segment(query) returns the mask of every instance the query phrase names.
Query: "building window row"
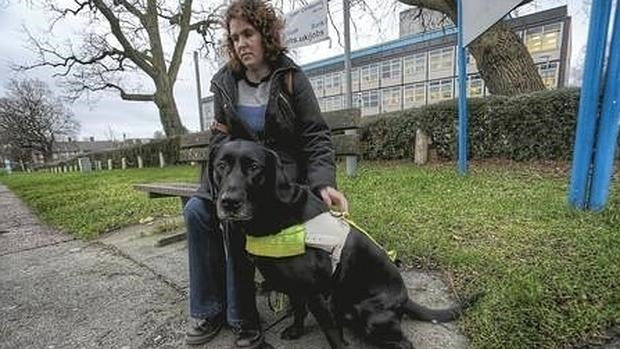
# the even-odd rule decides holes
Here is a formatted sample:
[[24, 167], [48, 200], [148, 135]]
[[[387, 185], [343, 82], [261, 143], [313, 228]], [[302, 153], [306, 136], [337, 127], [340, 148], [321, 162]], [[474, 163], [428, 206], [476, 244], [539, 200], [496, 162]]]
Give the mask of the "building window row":
[[[361, 109], [362, 115], [371, 115], [380, 113], [397, 111], [455, 98], [458, 96], [458, 78], [449, 78], [417, 83], [407, 84], [400, 86], [388, 87], [380, 89], [374, 89], [353, 93], [353, 107]], [[318, 100], [322, 111], [327, 112], [344, 109], [344, 95], [323, 97]], [[484, 84], [479, 74], [468, 75], [467, 88], [468, 97], [480, 97], [484, 95]]]
[[[447, 79], [455, 75], [457, 68], [456, 50], [454, 46], [449, 46], [428, 51], [372, 63], [352, 69], [352, 91], [354, 92], [426, 81]], [[563, 27], [563, 21], [529, 28], [517, 32], [534, 58], [536, 63], [545, 63], [545, 56], [555, 60], [559, 59]], [[344, 93], [345, 87], [344, 72], [338, 71], [309, 78], [317, 96], [321, 97], [338, 95]], [[547, 73], [545, 69], [541, 69], [541, 74], [548, 74], [543, 79], [548, 86], [556, 87], [558, 82], [557, 74]], [[469, 53], [467, 60], [469, 73], [476, 73], [475, 59]], [[435, 95], [442, 92], [434, 91]], [[556, 85], [551, 85], [554, 80]]]

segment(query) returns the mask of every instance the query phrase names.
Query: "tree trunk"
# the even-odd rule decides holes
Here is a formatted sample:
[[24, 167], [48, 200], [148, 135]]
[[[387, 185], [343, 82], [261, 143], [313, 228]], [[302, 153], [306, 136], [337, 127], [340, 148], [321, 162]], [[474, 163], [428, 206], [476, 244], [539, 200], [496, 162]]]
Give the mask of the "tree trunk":
[[158, 86], [154, 101], [158, 108], [160, 115], [160, 120], [165, 132], [166, 136], [170, 137], [187, 133], [187, 130], [181, 122], [176, 103], [173, 94], [173, 86], [166, 81], [162, 81]]
[[52, 141], [44, 145], [42, 150], [42, 154], [44, 159], [44, 163], [48, 163], [48, 162], [52, 161], [53, 157], [53, 147], [54, 141]]
[[481, 76], [491, 94], [508, 95], [544, 90], [545, 86], [540, 76], [532, 58], [522, 41], [505, 23], [499, 22], [471, 44], [469, 50], [475, 59]]

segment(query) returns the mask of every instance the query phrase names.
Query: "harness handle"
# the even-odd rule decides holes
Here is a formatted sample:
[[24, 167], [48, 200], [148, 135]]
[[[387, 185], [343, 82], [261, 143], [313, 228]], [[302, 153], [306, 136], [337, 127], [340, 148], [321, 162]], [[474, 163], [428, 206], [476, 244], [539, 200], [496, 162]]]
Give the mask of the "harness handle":
[[341, 218], [345, 220], [349, 224], [354, 227], [361, 232], [373, 242], [373, 243], [384, 251], [392, 262], [398, 265], [401, 262], [397, 258], [397, 252], [394, 250], [387, 250], [374, 239], [369, 233], [354, 222], [350, 219], [350, 215], [348, 211], [341, 212], [333, 210], [329, 212], [333, 215], [332, 216]]

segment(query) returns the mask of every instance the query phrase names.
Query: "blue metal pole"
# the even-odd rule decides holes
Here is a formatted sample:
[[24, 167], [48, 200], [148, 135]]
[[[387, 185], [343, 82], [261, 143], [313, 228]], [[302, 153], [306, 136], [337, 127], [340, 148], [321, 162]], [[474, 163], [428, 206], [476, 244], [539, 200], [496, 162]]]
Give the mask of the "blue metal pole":
[[612, 32], [612, 36], [609, 56], [607, 64], [605, 87], [603, 98], [603, 104], [599, 123], [592, 178], [591, 191], [589, 201], [590, 208], [595, 211], [600, 211], [604, 208], [608, 198], [610, 185], [612, 179], [615, 153], [618, 136], [618, 130], [620, 119], [620, 45], [620, 4], [616, 4], [615, 17]]
[[458, 168], [461, 175], [467, 174], [468, 167], [467, 154], [468, 127], [467, 124], [467, 105], [466, 84], [467, 80], [466, 73], [466, 50], [463, 44], [463, 0], [458, 0], [457, 8], [458, 24], [458, 54], [459, 96], [459, 124], [458, 131], [459, 135], [458, 150]]
[[612, 0], [593, 0], [592, 4], [587, 46], [579, 106], [570, 185], [568, 201], [570, 205], [576, 208], [583, 209], [587, 208], [587, 198], [595, 132], [600, 96], [600, 86], [607, 35]]

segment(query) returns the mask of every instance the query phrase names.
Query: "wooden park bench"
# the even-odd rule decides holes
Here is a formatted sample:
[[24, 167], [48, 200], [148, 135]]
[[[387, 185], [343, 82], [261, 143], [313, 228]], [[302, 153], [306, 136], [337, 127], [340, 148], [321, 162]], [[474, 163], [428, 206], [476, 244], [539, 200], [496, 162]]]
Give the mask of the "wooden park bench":
[[[359, 109], [349, 109], [325, 113], [323, 116], [331, 131], [336, 157], [347, 157], [347, 165], [361, 154], [359, 135], [358, 131], [361, 117]], [[189, 163], [193, 162], [199, 164], [198, 182], [202, 177], [203, 171], [205, 170], [208, 157], [208, 148], [211, 132], [203, 131], [182, 136], [180, 144], [180, 152], [179, 161]], [[134, 185], [134, 189], [148, 193], [149, 198], [179, 197], [181, 201], [181, 209], [196, 192], [199, 186], [199, 182], [195, 183], [161, 183], [139, 184]], [[162, 246], [185, 239], [185, 232], [161, 238], [158, 242], [158, 246]], [[348, 169], [347, 173], [351, 175], [355, 172]]]

